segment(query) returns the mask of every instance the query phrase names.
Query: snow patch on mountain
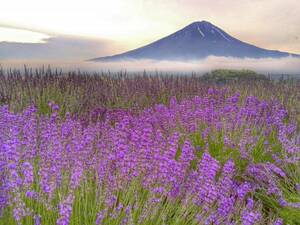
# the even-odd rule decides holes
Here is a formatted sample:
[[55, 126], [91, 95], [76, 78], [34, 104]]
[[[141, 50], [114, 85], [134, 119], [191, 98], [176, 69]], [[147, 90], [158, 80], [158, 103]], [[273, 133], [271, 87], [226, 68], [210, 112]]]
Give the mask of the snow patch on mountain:
[[229, 42], [230, 42], [230, 38], [229, 40], [219, 29], [216, 28], [212, 28], [215, 30], [226, 40]]
[[197, 28], [199, 32], [204, 39], [205, 35], [201, 30], [199, 26], [198, 28]]

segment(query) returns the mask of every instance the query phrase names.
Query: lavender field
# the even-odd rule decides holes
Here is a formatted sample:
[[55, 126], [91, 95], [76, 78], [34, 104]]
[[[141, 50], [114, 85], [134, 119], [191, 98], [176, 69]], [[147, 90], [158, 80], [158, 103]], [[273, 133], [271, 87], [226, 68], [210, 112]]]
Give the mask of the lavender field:
[[300, 80], [273, 80], [255, 75], [250, 71], [239, 71], [234, 73], [246, 75], [232, 78], [229, 71], [217, 71], [218, 75], [212, 78], [209, 73], [205, 78], [193, 75], [140, 74], [110, 73], [90, 74], [75, 72], [66, 73], [47, 69], [0, 72], [0, 224], [7, 225], [20, 224], [95, 225], [153, 225], [240, 224], [244, 225], [265, 224], [300, 224]]

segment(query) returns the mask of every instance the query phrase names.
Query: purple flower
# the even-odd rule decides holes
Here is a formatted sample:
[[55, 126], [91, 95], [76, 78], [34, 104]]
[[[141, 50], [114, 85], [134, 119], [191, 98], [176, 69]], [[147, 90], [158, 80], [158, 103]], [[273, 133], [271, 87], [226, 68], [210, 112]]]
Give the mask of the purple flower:
[[219, 200], [218, 214], [223, 218], [227, 218], [230, 214], [231, 213], [232, 213], [234, 209], [235, 199], [232, 195], [231, 197], [224, 197]]
[[81, 177], [83, 172], [83, 168], [82, 164], [78, 161], [77, 162], [74, 169], [73, 168], [72, 174], [70, 180], [70, 185], [71, 189], [74, 189], [78, 187], [79, 186]]
[[35, 215], [34, 218], [34, 225], [41, 225], [41, 216], [39, 215]]
[[33, 166], [28, 162], [24, 162], [22, 165], [23, 169], [24, 181], [24, 185], [26, 186], [30, 186], [33, 182]]
[[105, 211], [100, 211], [97, 215], [96, 221], [96, 225], [101, 225], [103, 220], [105, 216], [106, 211], [105, 213]]
[[259, 221], [261, 219], [261, 215], [259, 211], [255, 211], [254, 208], [254, 200], [252, 198], [248, 198], [247, 201], [246, 207], [242, 210], [241, 217], [243, 225], [252, 225]]
[[238, 198], [241, 202], [242, 201], [248, 193], [252, 191], [252, 188], [250, 183], [246, 182], [242, 183], [242, 184], [238, 186], [237, 192]]
[[277, 218], [274, 223], [273, 225], [283, 225], [283, 219], [279, 218]]
[[253, 225], [259, 220], [261, 216], [260, 213], [259, 213], [253, 211], [249, 211], [247, 210], [242, 212], [242, 224], [245, 225]]
[[71, 194], [69, 194], [66, 199], [62, 201], [59, 205], [59, 217], [56, 222], [57, 225], [67, 225], [69, 224], [72, 211], [72, 206], [74, 198], [75, 197]]

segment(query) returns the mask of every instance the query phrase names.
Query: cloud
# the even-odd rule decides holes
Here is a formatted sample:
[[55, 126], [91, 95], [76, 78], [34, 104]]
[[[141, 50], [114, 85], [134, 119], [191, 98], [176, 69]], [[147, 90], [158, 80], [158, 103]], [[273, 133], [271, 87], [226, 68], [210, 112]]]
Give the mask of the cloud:
[[220, 68], [227, 69], [248, 69], [256, 71], [262, 73], [279, 73], [298, 74], [300, 77], [300, 58], [291, 57], [279, 58], [278, 59], [270, 58], [255, 59], [251, 58], [239, 59], [241, 58], [222, 57], [211, 56], [202, 60], [192, 61], [187, 62], [165, 61], [142, 60], [134, 61], [130, 61], [107, 63], [92, 63], [87, 67], [94, 68], [100, 68], [113, 70], [118, 71], [118, 70], [139, 71], [145, 70], [152, 71], [170, 71], [187, 73], [190, 72], [205, 72]]
[[18, 29], [9, 27], [0, 27], [0, 42], [9, 42], [28, 43], [45, 43], [45, 39], [49, 38], [49, 35], [43, 33], [26, 30], [22, 29]]
[[39, 61], [46, 60], [63, 61], [82, 60], [103, 55], [110, 54], [118, 49], [117, 44], [111, 41], [102, 39], [83, 38], [79, 37], [71, 36], [59, 36], [55, 37], [50, 37], [42, 40], [45, 42], [35, 43], [4, 42], [0, 42], [0, 61], [13, 61], [17, 60], [26, 62], [27, 61]]
[[[133, 72], [142, 72], [145, 70], [148, 72], [163, 72], [185, 74], [190, 74], [193, 72], [200, 74], [216, 69], [247, 69], [266, 74], [288, 74], [296, 76], [300, 78], [300, 58], [286, 57], [277, 59], [271, 58], [255, 59], [247, 58], [243, 59], [226, 57], [219, 57], [211, 56], [201, 60], [187, 62], [165, 61], [141, 60], [105, 63], [99, 62], [91, 62], [75, 61], [71, 62], [55, 61], [27, 61], [26, 63], [28, 67], [39, 67], [44, 64], [46, 65], [50, 64], [52, 68], [59, 68], [66, 71], [73, 70], [77, 70], [93, 72], [105, 72], [109, 71], [114, 72], [124, 71]], [[21, 63], [17, 62], [1, 65], [5, 67], [17, 67], [22, 68], [24, 61]]]

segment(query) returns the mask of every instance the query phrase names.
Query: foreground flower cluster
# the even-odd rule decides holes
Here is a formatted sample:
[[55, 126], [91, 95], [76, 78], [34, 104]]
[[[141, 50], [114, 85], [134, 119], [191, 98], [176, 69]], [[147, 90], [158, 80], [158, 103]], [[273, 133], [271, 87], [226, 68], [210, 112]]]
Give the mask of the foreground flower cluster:
[[288, 113], [277, 101], [263, 101], [253, 96], [241, 97], [239, 93], [230, 96], [223, 90], [209, 89], [207, 95], [202, 97], [196, 96], [178, 103], [175, 98], [170, 99], [170, 106], [158, 105], [135, 114], [124, 110], [114, 111], [97, 109], [93, 113], [94, 122], [86, 123], [67, 114], [65, 120], [58, 116], [59, 106], [52, 104], [52, 117], [38, 116], [34, 107], [30, 107], [21, 114], [11, 113], [5, 105], [0, 108], [0, 206], [1, 220], [6, 224], [191, 224], [271, 224], [296, 223], [300, 217], [299, 210], [300, 206], [299, 167], [300, 138], [296, 122], [288, 118]]

